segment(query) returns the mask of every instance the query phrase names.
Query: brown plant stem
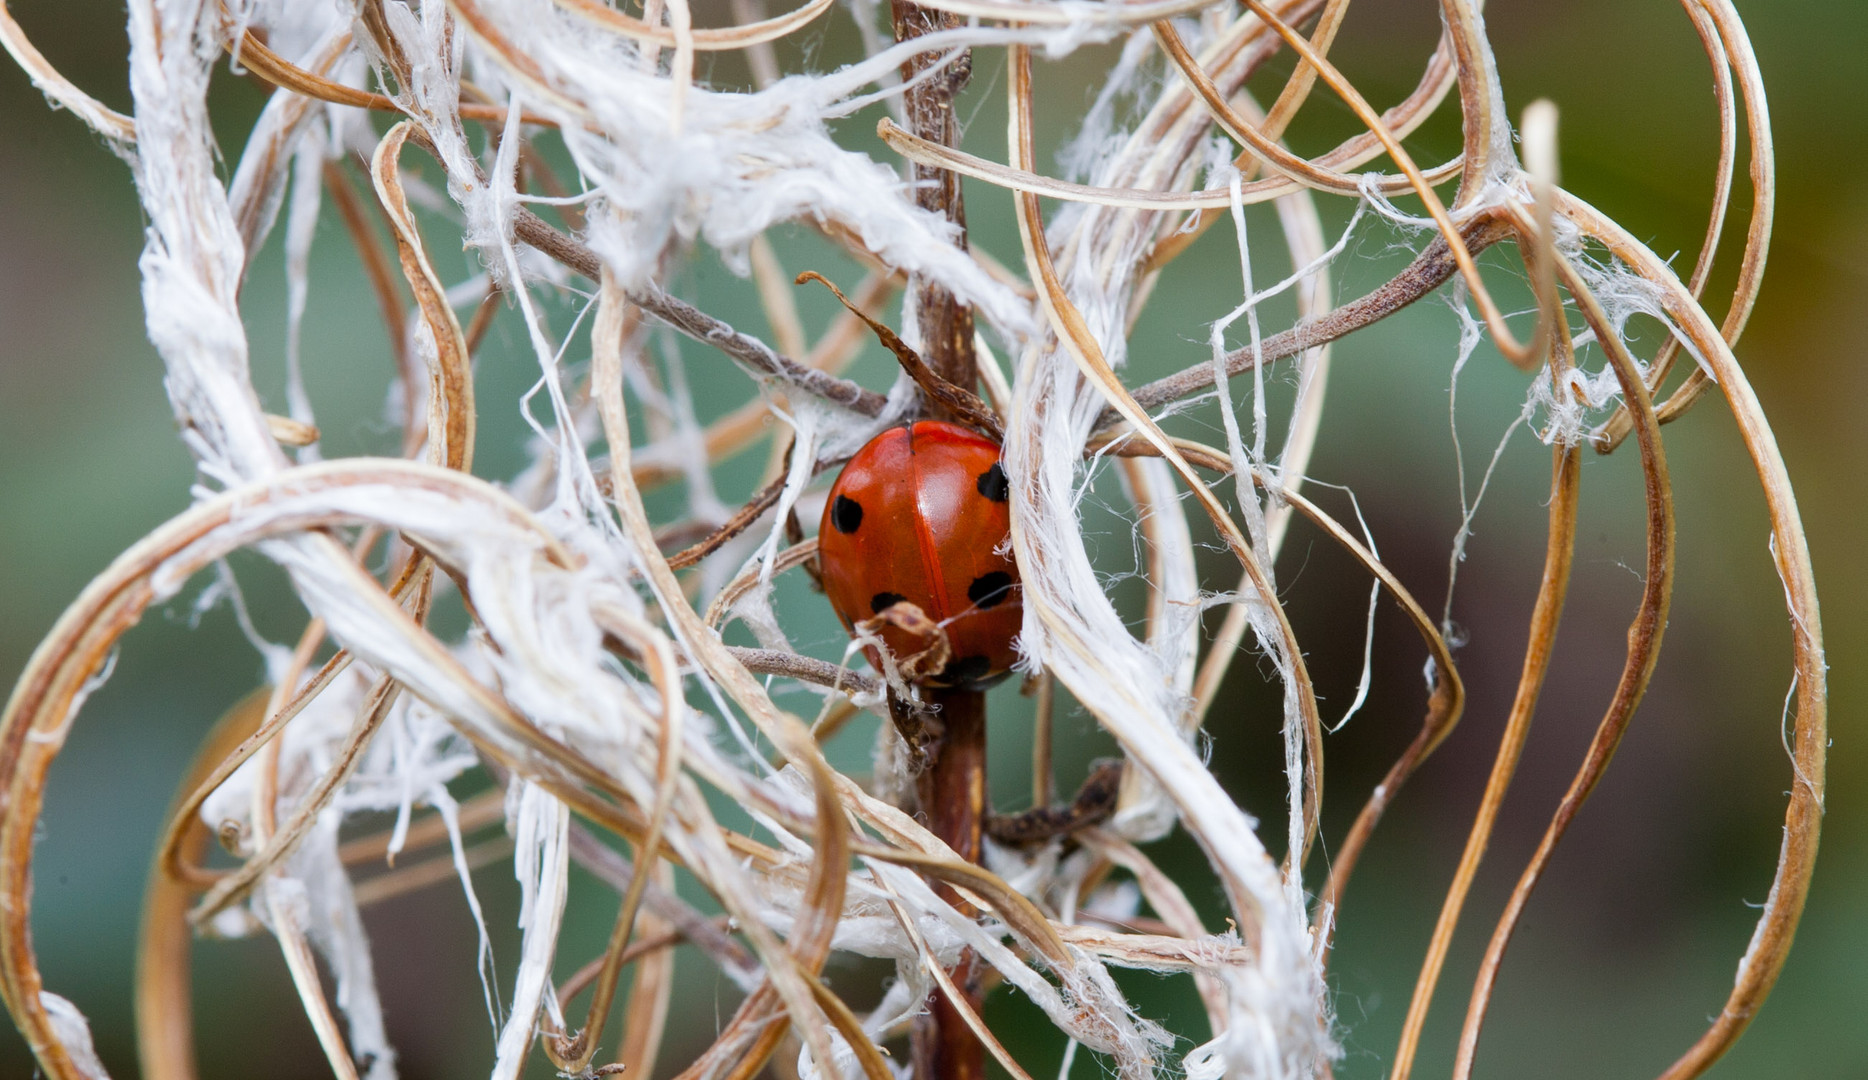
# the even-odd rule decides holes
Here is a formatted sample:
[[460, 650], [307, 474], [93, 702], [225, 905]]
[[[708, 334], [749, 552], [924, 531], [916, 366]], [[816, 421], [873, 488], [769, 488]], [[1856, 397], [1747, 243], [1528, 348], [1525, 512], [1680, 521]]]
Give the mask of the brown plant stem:
[[1037, 844], [1099, 825], [1115, 811], [1125, 769], [1121, 759], [1106, 758], [1097, 761], [1071, 801], [1061, 807], [1039, 802], [1022, 813], [1006, 815], [992, 814], [986, 819], [984, 829], [996, 842], [1003, 844]]
[[728, 646], [729, 652], [754, 673], [779, 675], [853, 694], [874, 693], [880, 686], [881, 681], [820, 659], [774, 650]]
[[[937, 707], [945, 731], [918, 783], [921, 808], [931, 830], [963, 859], [978, 863], [985, 810], [986, 727], [984, 693], [972, 690], [929, 689], [928, 701]], [[938, 378], [969, 393], [979, 384], [973, 312], [944, 287], [926, 278], [911, 281], [923, 361]], [[958, 146], [960, 130], [952, 104], [970, 76], [970, 51], [948, 61], [943, 56], [918, 54], [903, 64], [901, 75], [911, 85], [902, 97], [908, 128], [913, 134], [945, 147]], [[913, 1037], [915, 1074], [920, 1080], [971, 1080], [985, 1075], [985, 1049], [944, 991], [935, 991], [927, 1012], [916, 1024]], [[951, 171], [917, 163], [910, 166], [916, 205], [941, 215], [957, 227], [956, 244], [966, 248], [966, 221], [959, 176]], [[902, 41], [962, 24], [960, 16], [923, 7], [906, 0], [891, 0], [894, 35]], [[976, 1012], [979, 1004], [977, 958], [968, 950], [950, 973], [954, 986]], [[930, 409], [942, 419], [969, 420], [947, 401], [930, 395]], [[945, 62], [947, 68], [915, 83], [928, 67]], [[947, 886], [937, 886], [964, 911], [968, 909]]]
[[[913, 349], [904, 342], [884, 323], [868, 315], [859, 307], [853, 304], [835, 284], [813, 271], [805, 271], [795, 278], [797, 284], [815, 281], [829, 288], [843, 306], [869, 326], [884, 346], [894, 354], [902, 368], [922, 389], [932, 410], [965, 423], [997, 441], [1003, 441], [1003, 426], [998, 416], [966, 385], [953, 382], [941, 371], [937, 371]], [[965, 365], [965, 373], [977, 381], [977, 363]], [[949, 356], [949, 368], [957, 366]], [[927, 320], [922, 320], [925, 334]], [[969, 341], [968, 354], [973, 353]]]
[[[878, 416], [886, 403], [884, 397], [849, 381], [803, 365], [770, 349], [765, 343], [664, 292], [650, 283], [628, 293], [628, 300], [697, 341], [712, 346], [759, 373], [866, 416]], [[559, 231], [522, 206], [514, 211], [514, 237], [595, 282], [601, 279], [602, 265], [594, 252], [583, 243]]]
[[[153, 863], [146, 891], [139, 935], [135, 982], [135, 1017], [140, 1068], [149, 1080], [194, 1080], [196, 1074], [191, 973], [193, 934], [186, 917], [196, 886], [166, 873], [159, 858]], [[264, 689], [248, 694], [218, 721], [203, 743], [179, 790], [187, 791], [207, 778], [216, 762], [234, 749], [266, 718], [267, 693]], [[193, 816], [183, 841], [184, 858], [195, 864], [205, 859], [210, 842], [210, 831], [198, 816]]]
[[[1687, 288], [1695, 302], [1701, 296], [1711, 271], [1728, 206], [1735, 155], [1736, 112], [1733, 97], [1733, 73], [1745, 114], [1746, 137], [1750, 146], [1749, 179], [1753, 194], [1745, 243], [1730, 306], [1719, 330], [1726, 344], [1735, 346], [1747, 323], [1761, 287], [1773, 227], [1776, 186], [1773, 136], [1762, 78], [1748, 35], [1731, 3], [1682, 0], [1712, 63], [1715, 100], [1720, 114], [1721, 144], [1718, 177], [1706, 237]], [[1695, 369], [1672, 395], [1656, 405], [1657, 423], [1667, 424], [1685, 413], [1703, 394], [1710, 382], [1705, 370]], [[1594, 442], [1599, 453], [1611, 453], [1633, 429], [1633, 415], [1625, 405], [1602, 427]], [[1658, 351], [1646, 374], [1651, 393], [1658, 393], [1677, 356], [1680, 342], [1670, 336]]]
[[1397, 1053], [1398, 1062], [1410, 1062], [1462, 911], [1521, 756], [1548, 671], [1573, 567], [1580, 474], [1578, 447], [1559, 447], [1554, 449], [1546, 562], [1531, 620], [1519, 684], [1505, 724], [1491, 772], [1452, 883], [1447, 892], [1404, 1024], [1403, 1049]]
[[[1256, 349], [1242, 348], [1226, 355], [1225, 366], [1229, 378], [1249, 371], [1257, 365], [1281, 360], [1333, 341], [1388, 317], [1438, 288], [1455, 274], [1459, 267], [1443, 237], [1436, 237], [1401, 273], [1383, 285], [1317, 319], [1266, 338]], [[1152, 409], [1214, 386], [1213, 364], [1205, 361], [1131, 390], [1130, 395], [1142, 409]], [[1510, 226], [1487, 214], [1467, 224], [1460, 232], [1469, 252], [1475, 254], [1510, 235]], [[1117, 422], [1117, 411], [1108, 407], [1099, 419], [1099, 427]]]
[[1635, 419], [1634, 433], [1642, 460], [1648, 521], [1648, 547], [1642, 601], [1628, 632], [1625, 663], [1615, 691], [1582, 762], [1529, 862], [1524, 868], [1488, 943], [1469, 1001], [1453, 1075], [1462, 1078], [1469, 1076], [1476, 1057], [1478, 1041], [1507, 947], [1558, 844], [1602, 778], [1645, 693], [1654, 670], [1670, 604], [1674, 570], [1674, 519], [1671, 484], [1659, 433], [1654, 404], [1631, 353], [1611, 331], [1607, 314], [1571, 266], [1560, 262], [1558, 269], [1562, 280], [1602, 344]]
[[[962, 858], [973, 863], [979, 862], [985, 813], [986, 709], [983, 690], [928, 688], [923, 691], [929, 705], [936, 707], [945, 732], [932, 750], [932, 761], [916, 780], [924, 824]], [[984, 1048], [946, 992], [937, 989], [928, 1002], [928, 1012], [916, 1022], [912, 1038], [915, 1075], [919, 1080], [974, 1080], [985, 1077]], [[976, 1012], [980, 1004], [977, 959], [969, 949], [950, 973], [955, 988], [968, 999], [967, 1005]], [[935, 883], [936, 891], [963, 912], [971, 909], [950, 885]]]
[[[385, 256], [380, 241], [367, 216], [362, 203], [344, 170], [335, 161], [324, 164], [322, 176], [333, 204], [355, 248], [376, 299], [387, 333], [391, 354], [400, 373], [406, 369], [408, 362], [405, 312], [406, 302]], [[412, 418], [404, 424], [406, 429], [413, 430], [419, 425], [419, 418]], [[420, 402], [417, 397], [404, 407], [413, 408]]]
[[1593, 206], [1561, 191], [1556, 209], [1589, 236], [1663, 291], [1663, 307], [1700, 351], [1727, 401], [1768, 503], [1772, 530], [1771, 555], [1785, 592], [1794, 649], [1796, 709], [1792, 748], [1793, 783], [1786, 812], [1784, 837], [1771, 887], [1772, 900], [1761, 913], [1725, 1005], [1697, 1041], [1663, 1075], [1669, 1080], [1683, 1080], [1700, 1075], [1728, 1050], [1748, 1025], [1781, 973], [1808, 894], [1819, 844], [1825, 791], [1828, 741], [1828, 697], [1821, 616], [1806, 534], [1780, 447], [1749, 381], [1717, 327], [1661, 258]]
[[[953, 384], [970, 390], [977, 385], [973, 313], [944, 287], [928, 279], [917, 279], [912, 285], [921, 339], [920, 351], [935, 372]], [[913, 134], [946, 147], [957, 147], [959, 140], [958, 122], [953, 107], [954, 98], [970, 77], [970, 52], [964, 51], [941, 71], [915, 85], [915, 77], [946, 59], [940, 55], [917, 54], [902, 65], [901, 75], [911, 86], [902, 96], [909, 129]], [[940, 214], [958, 228], [957, 245], [966, 249], [966, 220], [958, 173], [917, 163], [911, 166], [916, 206]], [[962, 25], [960, 16], [922, 7], [906, 0], [892, 0], [891, 11], [895, 37], [902, 41]]]

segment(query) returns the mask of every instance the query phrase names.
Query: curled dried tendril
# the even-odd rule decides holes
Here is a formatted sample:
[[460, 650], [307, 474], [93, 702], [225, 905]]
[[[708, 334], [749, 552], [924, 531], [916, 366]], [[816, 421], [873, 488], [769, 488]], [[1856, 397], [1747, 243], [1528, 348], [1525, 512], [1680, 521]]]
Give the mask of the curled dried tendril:
[[[1699, 1076], [1737, 1040], [1781, 971], [1809, 887], [1823, 806], [1827, 689], [1816, 590], [1787, 469], [1733, 349], [1755, 304], [1768, 250], [1775, 182], [1762, 76], [1731, 0], [1682, 0], [1710, 62], [1721, 136], [1707, 231], [1688, 279], [1561, 182], [1557, 108], [1539, 102], [1513, 124], [1476, 0], [1443, 0], [1443, 33], [1410, 94], [1381, 110], [1330, 60], [1335, 41], [1358, 26], [1347, 0], [1164, 0], [1116, 5], [960, 0], [897, 4], [896, 42], [865, 20], [863, 57], [833, 69], [813, 50], [772, 48], [840, 17], [822, 0], [776, 12], [735, 0], [732, 26], [699, 26], [687, 0], [648, 0], [638, 12], [589, 0], [359, 0], [347, 8], [130, 0], [130, 114], [111, 110], [56, 70], [0, 2], [0, 42], [42, 92], [131, 162], [150, 232], [142, 290], [167, 389], [206, 493], [116, 559], [71, 605], [21, 673], [0, 725], [0, 995], [50, 1078], [96, 1080], [83, 1015], [42, 984], [31, 932], [31, 871], [47, 778], [83, 700], [129, 626], [231, 552], [250, 548], [285, 569], [308, 613], [296, 644], [200, 746], [162, 835], [138, 948], [138, 1040], [148, 1076], [194, 1077], [191, 935], [270, 931], [334, 1075], [385, 1080], [395, 1073], [361, 907], [453, 882], [479, 910], [470, 873], [505, 863], [524, 894], [523, 943], [506, 976], [492, 1075], [514, 1078], [536, 1050], [567, 1075], [652, 1075], [676, 1024], [674, 946], [689, 943], [745, 992], [682, 1076], [896, 1076], [907, 1031], [927, 1076], [947, 1052], [1029, 1075], [980, 1014], [980, 986], [1007, 982], [1113, 1074], [1293, 1078], [1327, 1073], [1337, 1051], [1325, 972], [1338, 924], [1365, 916], [1349, 877], [1407, 782], [1461, 720], [1466, 689], [1445, 630], [1359, 528], [1305, 494], [1335, 343], [1458, 280], [1464, 323], [1519, 366], [1552, 458], [1547, 543], [1516, 695], [1422, 964], [1390, 1072], [1407, 1078], [1546, 679], [1574, 559], [1583, 445], [1610, 454], [1632, 438], [1641, 469], [1646, 560], [1614, 696], [1473, 972], [1453, 1075], [1469, 1077], [1509, 941], [1544, 870], [1635, 719], [1658, 658], [1673, 586], [1674, 507], [1662, 429], [1715, 389], [1732, 411], [1767, 503], [1795, 656], [1794, 780], [1773, 888], [1722, 1009], [1664, 1076]], [[984, 801], [983, 746], [940, 742], [979, 715], [907, 685], [950, 659], [943, 629], [905, 602], [856, 627], [860, 643], [893, 626], [928, 643], [912, 656], [806, 655], [772, 582], [814, 560], [813, 486], [875, 432], [920, 410], [938, 411], [1003, 441], [1036, 718], [1029, 811], [996, 814]], [[1298, 517], [1350, 555], [1415, 628], [1430, 670], [1420, 727], [1318, 870], [1305, 858], [1324, 831], [1325, 720], [1277, 578], [1278, 554]], [[321, 205], [328, 196], [372, 291], [401, 425], [400, 457], [320, 460], [322, 433], [356, 419], [318, 414], [293, 316], [287, 401], [271, 412], [251, 380], [239, 286], [283, 212], [289, 291], [303, 299]], [[1231, 664], [1255, 646], [1283, 688], [1281, 729], [1289, 832], [1262, 837], [1194, 750]], [[1230, 220], [1246, 285], [1236, 311], [1212, 313], [1211, 359], [1143, 383], [1122, 362], [1165, 268]], [[480, 416], [475, 355], [503, 316], [539, 363], [532, 463], [501, 487], [471, 475]], [[1044, 176], [1035, 154], [1041, 56], [1122, 38], [1086, 120], [1078, 180]], [[1353, 237], [1327, 242], [1318, 205], [1331, 198], [1433, 231], [1406, 268], [1358, 298], [1337, 302], [1331, 274]], [[1113, 461], [1134, 520], [1147, 600], [1137, 629], [1107, 596], [1079, 519], [1087, 475]], [[772, 340], [711, 314], [717, 296], [676, 296], [685, 258], [704, 244], [749, 267]], [[219, 56], [275, 88], [223, 185], [206, 94]], [[958, 150], [953, 95], [985, 52], [1007, 57], [1007, 145]], [[1062, 691], [1082, 705], [1122, 747], [1060, 805], [1051, 763]], [[1167, 1032], [1122, 997], [1112, 966], [1188, 975], [1208, 1029]], [[1227, 932], [1209, 926], [1145, 845], [1178, 826], [1196, 840], [1227, 904]], [[559, 955], [571, 864], [615, 889], [619, 906], [597, 956]], [[966, 247], [958, 175], [1014, 211], [1023, 263], [1010, 269]], [[771, 231], [811, 228], [867, 274], [850, 297], [816, 271], [788, 275]], [[1735, 284], [1716, 323], [1704, 299], [1721, 254], [1742, 129], [1752, 192]], [[896, 987], [859, 1015], [823, 971], [845, 949], [893, 961]], [[1244, 207], [1274, 202], [1291, 276], [1257, 289]], [[823, 749], [865, 711], [886, 725], [867, 775], [839, 773]], [[877, 126], [886, 161], [838, 142], [832, 120], [896, 96], [911, 106]], [[1422, 169], [1405, 141], [1450, 100], [1460, 113], [1460, 153]], [[1321, 91], [1356, 119], [1357, 133], [1309, 156], [1304, 105]], [[896, 356], [905, 383], [893, 394], [847, 374], [868, 329]], [[713, 496], [721, 465], [764, 444], [763, 474], [738, 508]], [[1508, 318], [1480, 257], [1521, 264], [1536, 312]], [[696, 76], [698, 52], [743, 53], [757, 89], [724, 91]], [[829, 287], [845, 309], [813, 340], [792, 294], [809, 279]], [[736, 408], [702, 426], [687, 395], [700, 383], [745, 386]], [[1193, 535], [1210, 526], [1237, 567], [1203, 580]], [[1161, 422], [1183, 408], [1212, 413], [1213, 445], [1174, 435]], [[1632, 313], [1665, 321], [1667, 343], [1645, 358], [1628, 343]], [[451, 589], [473, 629], [446, 641], [427, 616]], [[1295, 64], [1265, 108], [1253, 77], [1287, 50]], [[677, 867], [724, 913], [706, 916], [674, 888]], [[478, 261], [460, 280], [434, 255], [459, 241]], [[1297, 385], [1287, 416], [1269, 415], [1268, 378]], [[1297, 321], [1267, 329], [1269, 302], [1289, 292]], [[552, 295], [581, 297], [577, 324], [555, 322]], [[900, 335], [882, 315], [895, 289], [908, 296]], [[1218, 594], [1227, 612], [1209, 634], [1198, 614]], [[345, 825], [378, 813], [396, 823], [362, 836]], [[720, 822], [720, 804], [740, 807], [757, 829]], [[957, 817], [936, 797], [973, 792]], [[735, 619], [758, 645], [725, 643]], [[1682, 348], [1698, 367], [1670, 382]]]

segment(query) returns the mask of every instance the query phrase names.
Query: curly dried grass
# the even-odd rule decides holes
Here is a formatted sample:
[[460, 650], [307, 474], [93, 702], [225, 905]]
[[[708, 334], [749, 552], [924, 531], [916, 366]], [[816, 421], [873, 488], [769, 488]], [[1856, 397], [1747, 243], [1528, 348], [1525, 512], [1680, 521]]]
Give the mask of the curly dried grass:
[[[1794, 784], [1775, 881], [1724, 1009], [1664, 1076], [1698, 1076], [1736, 1040], [1781, 971], [1810, 882], [1822, 808], [1826, 701], [1820, 620], [1802, 526], [1777, 444], [1732, 352], [1760, 287], [1774, 195], [1770, 130], [1757, 63], [1730, 0], [1682, 0], [1712, 63], [1722, 145], [1706, 238], [1689, 279], [1558, 182], [1555, 107], [1526, 110], [1519, 163], [1477, 0], [1441, 0], [1444, 33], [1413, 94], [1379, 112], [1328, 59], [1347, 0], [1176, 0], [1098, 5], [981, 0], [898, 2], [893, 45], [865, 25], [871, 57], [845, 69], [781, 77], [770, 44], [826, 16], [828, 0], [767, 17], [755, 0], [736, 3], [737, 26], [696, 28], [686, 0], [646, 0], [638, 16], [592, 0], [360, 0], [315, 11], [267, 1], [130, 0], [132, 116], [110, 111], [54, 71], [0, 4], [0, 39], [55, 106], [71, 110], [132, 164], [150, 226], [143, 267], [149, 331], [203, 486], [199, 501], [125, 553], [73, 603], [22, 673], [0, 726], [0, 992], [49, 1077], [101, 1077], [82, 1015], [40, 983], [30, 925], [32, 847], [48, 769], [115, 642], [146, 610], [237, 549], [254, 548], [288, 571], [311, 616], [296, 647], [270, 655], [272, 683], [222, 721], [182, 785], [147, 903], [137, 995], [144, 1070], [157, 1080], [194, 1076], [188, 957], [193, 930], [271, 931], [336, 1076], [393, 1076], [359, 907], [451, 879], [508, 857], [524, 888], [523, 942], [492, 1075], [514, 1077], [536, 1045], [565, 1074], [652, 1073], [674, 989], [671, 945], [692, 943], [748, 992], [687, 1076], [754, 1076], [790, 1037], [798, 1075], [899, 1076], [882, 1049], [935, 999], [948, 1041], [974, 1039], [1014, 1077], [1027, 1075], [981, 1019], [967, 973], [990, 968], [1122, 1076], [1298, 1077], [1328, 1074], [1335, 1052], [1323, 973], [1353, 867], [1403, 784], [1459, 721], [1465, 692], [1443, 628], [1364, 541], [1300, 492], [1321, 425], [1330, 346], [1457, 278], [1469, 327], [1534, 378], [1526, 413], [1552, 451], [1548, 546], [1517, 695], [1416, 985], [1391, 1075], [1410, 1076], [1428, 1006], [1536, 708], [1570, 579], [1583, 447], [1610, 454], [1632, 435], [1644, 477], [1647, 562], [1618, 687], [1572, 783], [1497, 922], [1470, 995], [1454, 1076], [1470, 1075], [1493, 985], [1520, 914], [1569, 824], [1600, 780], [1654, 672], [1673, 583], [1673, 509], [1661, 428], [1716, 386], [1732, 411], [1766, 497], [1795, 651]], [[902, 755], [885, 745], [874, 791], [831, 768], [819, 746], [864, 708], [903, 721], [917, 696], [890, 665], [872, 675], [791, 651], [767, 601], [773, 578], [813, 558], [795, 514], [807, 487], [882, 425], [932, 408], [1003, 426], [1026, 614], [1021, 649], [1040, 689], [1033, 805], [1051, 806], [1050, 703], [1060, 682], [1119, 740], [1128, 765], [1108, 820], [1067, 814], [1015, 886], [927, 828], [884, 783]], [[1431, 693], [1418, 735], [1367, 799], [1312, 896], [1303, 871], [1322, 818], [1323, 720], [1271, 568], [1294, 513], [1339, 544], [1403, 607], [1429, 653]], [[406, 459], [317, 459], [318, 421], [294, 374], [290, 416], [263, 412], [249, 376], [237, 291], [290, 182], [287, 252], [302, 297], [311, 223], [328, 193], [375, 289], [399, 371]], [[1293, 276], [1245, 301], [1214, 325], [1212, 361], [1138, 387], [1121, 378], [1126, 337], [1161, 270], [1229, 212], [1245, 254], [1244, 205], [1277, 200]], [[1282, 867], [1200, 760], [1192, 742], [1248, 632], [1282, 678], [1290, 828]], [[1131, 129], [1096, 150], [1081, 182], [1042, 175], [1033, 154], [1031, 52], [1125, 40], [1099, 109], [1154, 64]], [[476, 410], [469, 364], [499, 304], [523, 313], [553, 413], [534, 468], [504, 491], [471, 475]], [[1076, 517], [1086, 468], [1115, 459], [1145, 538], [1148, 626], [1132, 636], [1099, 586]], [[1409, 267], [1360, 299], [1333, 303], [1318, 195], [1435, 230]], [[872, 270], [829, 331], [810, 343], [765, 230], [794, 220], [816, 228]], [[720, 350], [751, 376], [749, 401], [703, 429], [659, 387], [644, 341], [659, 324]], [[749, 260], [776, 347], [665, 291], [665, 274], [697, 240]], [[641, 495], [762, 440], [779, 419], [767, 482], [739, 512], [652, 520]], [[1209, 1038], [1176, 1063], [1108, 977], [1109, 966], [1191, 974], [1207, 1011]], [[399, 166], [411, 142], [440, 165], [462, 234], [489, 272], [452, 287], [437, 274]], [[1004, 163], [957, 150], [950, 101], [974, 49], [1007, 52], [1009, 125]], [[224, 187], [207, 123], [208, 75], [222, 53], [277, 88]], [[606, 950], [554, 986], [570, 861], [613, 885], [622, 898]], [[1200, 843], [1226, 895], [1236, 933], [1215, 934], [1140, 846], [1179, 823]], [[1018, 271], [969, 254], [956, 229], [959, 173], [1009, 192], [1025, 257]], [[908, 189], [827, 133], [871, 85], [910, 106], [878, 134], [931, 183]], [[532, 296], [575, 275], [593, 289], [588, 386], [571, 386]], [[1701, 305], [1728, 210], [1742, 117], [1753, 195], [1736, 287], [1721, 325]], [[1198, 507], [1239, 565], [1225, 621], [1203, 644], [1188, 507]], [[859, 1016], [820, 977], [833, 949], [892, 958], [901, 980], [872, 1014]], [[1320, 83], [1366, 130], [1313, 158], [1286, 150], [1283, 135]], [[1478, 271], [1480, 251], [1515, 245], [1537, 300], [1534, 326], [1521, 338]], [[885, 396], [842, 377], [867, 324], [882, 331], [914, 377]], [[1402, 145], [1452, 92], [1464, 125], [1460, 156], [1423, 170]], [[1216, 395], [1226, 443], [1204, 446], [1161, 429], [1163, 407]], [[745, 50], [760, 89], [730, 94], [694, 82], [696, 52]], [[1265, 369], [1289, 362], [1299, 389], [1281, 449], [1267, 447]], [[1157, 916], [1114, 931], [1081, 912], [1129, 879]], [[906, 283], [928, 365], [869, 314]], [[825, 704], [814, 725], [777, 708], [756, 673], [820, 688]], [[458, 590], [475, 630], [447, 643], [425, 625], [438, 589]], [[1243, 90], [1249, 76], [1285, 48], [1297, 65], [1268, 110]], [[728, 913], [709, 920], [673, 894], [671, 867], [687, 870]], [[1625, 342], [1631, 313], [1664, 321], [1667, 343], [1644, 361]], [[715, 821], [708, 790], [747, 808], [772, 844]], [[1294, 290], [1299, 323], [1264, 336], [1258, 304]], [[395, 810], [393, 831], [339, 842], [347, 814]], [[571, 196], [535, 147], [555, 138], [581, 173]], [[447, 783], [478, 764], [500, 788], [457, 804]], [[633, 970], [619, 1042], [596, 1064], [622, 976]], [[1250, 377], [1254, 415], [1242, 426], [1226, 383]], [[739, 617], [764, 647], [726, 647], [718, 628]], [[380, 580], [362, 562], [386, 537], [396, 558]], [[352, 880], [361, 868], [441, 846], [450, 850]], [[233, 870], [206, 865], [212, 834], [241, 859]], [[1237, 144], [1236, 161], [1205, 161], [1215, 129]], [[1698, 366], [1657, 402], [1682, 348]], [[1243, 317], [1251, 344], [1228, 351], [1222, 331]], [[1008, 379], [974, 318], [1016, 359]], [[745, 724], [776, 749], [776, 767], [754, 752]], [[485, 125], [489, 149], [474, 153], [464, 124]], [[1414, 197], [1426, 216], [1409, 220], [1390, 199]], [[1583, 342], [1607, 364], [1582, 370]]]

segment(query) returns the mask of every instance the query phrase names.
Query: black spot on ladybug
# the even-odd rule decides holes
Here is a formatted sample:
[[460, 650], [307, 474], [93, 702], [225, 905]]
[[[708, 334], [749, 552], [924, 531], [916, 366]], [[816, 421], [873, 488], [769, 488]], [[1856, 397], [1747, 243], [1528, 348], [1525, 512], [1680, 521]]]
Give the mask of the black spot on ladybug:
[[832, 508], [831, 519], [834, 526], [838, 531], [847, 534], [854, 533], [860, 526], [864, 515], [863, 506], [846, 496], [839, 493]]
[[977, 489], [982, 496], [994, 502], [1006, 503], [1009, 493], [1009, 485], [1008, 480], [1000, 464], [996, 461], [989, 469], [978, 477], [976, 484]]
[[992, 608], [1009, 597], [1013, 582], [1010, 574], [1002, 571], [992, 571], [977, 578], [969, 585], [967, 594], [970, 600], [981, 608]]
[[966, 684], [978, 681], [987, 675], [991, 667], [991, 660], [983, 655], [970, 655], [949, 662], [942, 673], [942, 679], [957, 684]]
[[896, 604], [906, 600], [902, 595], [890, 592], [881, 592], [874, 595], [871, 600], [871, 609], [873, 614], [879, 614]]

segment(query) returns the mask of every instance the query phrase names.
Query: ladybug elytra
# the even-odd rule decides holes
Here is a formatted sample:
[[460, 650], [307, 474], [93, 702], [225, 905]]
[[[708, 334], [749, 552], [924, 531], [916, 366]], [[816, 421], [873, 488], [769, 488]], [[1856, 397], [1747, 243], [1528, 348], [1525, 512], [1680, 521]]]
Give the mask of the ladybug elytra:
[[[1009, 535], [1008, 488], [997, 443], [958, 424], [926, 420], [885, 431], [866, 444], [847, 464], [829, 493], [818, 534], [823, 589], [847, 629], [905, 600], [944, 628], [951, 655], [942, 670], [923, 674], [919, 681], [932, 685], [978, 687], [1005, 675], [1016, 658], [1013, 643], [1022, 619], [1017, 567], [1005, 551]], [[931, 642], [885, 622], [878, 634], [898, 660], [922, 652]]]

